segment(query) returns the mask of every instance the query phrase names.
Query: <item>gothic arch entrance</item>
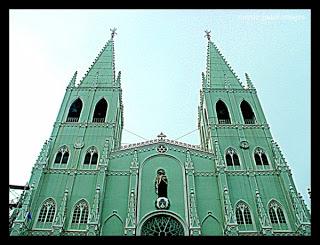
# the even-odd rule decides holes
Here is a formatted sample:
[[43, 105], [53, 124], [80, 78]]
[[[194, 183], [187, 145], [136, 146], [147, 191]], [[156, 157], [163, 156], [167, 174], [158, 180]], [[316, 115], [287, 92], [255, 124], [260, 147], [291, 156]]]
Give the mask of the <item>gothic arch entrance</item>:
[[141, 236], [184, 236], [184, 229], [182, 224], [177, 219], [170, 215], [164, 214], [159, 214], [151, 217], [146, 220], [141, 227]]

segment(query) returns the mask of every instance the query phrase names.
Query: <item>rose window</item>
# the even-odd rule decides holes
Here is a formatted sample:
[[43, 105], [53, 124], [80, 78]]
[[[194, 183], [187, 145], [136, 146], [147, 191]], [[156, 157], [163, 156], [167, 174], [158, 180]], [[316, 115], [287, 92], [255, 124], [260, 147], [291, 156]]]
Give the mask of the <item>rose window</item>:
[[158, 215], [150, 218], [144, 223], [141, 229], [141, 235], [146, 236], [184, 236], [184, 230], [182, 225], [179, 221], [172, 217], [168, 215]]

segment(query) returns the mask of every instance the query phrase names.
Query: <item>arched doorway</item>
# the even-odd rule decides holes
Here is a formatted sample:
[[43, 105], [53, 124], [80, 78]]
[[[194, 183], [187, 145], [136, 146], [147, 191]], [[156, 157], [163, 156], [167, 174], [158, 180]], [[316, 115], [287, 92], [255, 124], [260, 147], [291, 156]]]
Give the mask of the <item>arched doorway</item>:
[[164, 214], [160, 214], [151, 217], [144, 222], [141, 228], [141, 236], [184, 236], [184, 229], [182, 224], [175, 218], [169, 215]]

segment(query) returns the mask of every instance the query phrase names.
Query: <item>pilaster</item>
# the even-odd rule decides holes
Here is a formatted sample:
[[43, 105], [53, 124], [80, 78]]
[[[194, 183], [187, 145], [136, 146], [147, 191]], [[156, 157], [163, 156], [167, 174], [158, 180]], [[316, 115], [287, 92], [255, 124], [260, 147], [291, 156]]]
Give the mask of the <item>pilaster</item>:
[[126, 216], [125, 229], [124, 234], [128, 236], [134, 236], [136, 233], [136, 208], [138, 184], [139, 163], [138, 158], [137, 150], [134, 150], [134, 154], [133, 159], [131, 163], [130, 170], [129, 182], [128, 205], [127, 218]]
[[199, 220], [196, 202], [195, 184], [194, 175], [194, 167], [193, 163], [191, 159], [190, 152], [188, 149], [186, 152], [186, 157], [185, 168], [187, 184], [187, 190], [189, 213], [189, 225], [190, 235], [194, 236], [198, 236], [201, 235], [201, 231], [200, 222]]

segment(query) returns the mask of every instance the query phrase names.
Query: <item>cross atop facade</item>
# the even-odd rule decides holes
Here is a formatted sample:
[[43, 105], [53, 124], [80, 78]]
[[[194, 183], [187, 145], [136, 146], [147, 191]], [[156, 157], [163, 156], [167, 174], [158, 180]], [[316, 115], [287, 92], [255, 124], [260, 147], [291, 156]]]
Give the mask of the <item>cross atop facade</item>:
[[211, 31], [205, 30], [206, 35], [203, 37], [207, 37], [208, 41], [210, 41], [211, 35], [210, 36]]
[[162, 140], [167, 136], [165, 135], [161, 132], [157, 137], [160, 139], [158, 140]]
[[114, 36], [118, 33], [116, 33], [117, 28], [112, 28], [114, 29], [110, 29], [111, 33], [111, 38], [113, 41]]

